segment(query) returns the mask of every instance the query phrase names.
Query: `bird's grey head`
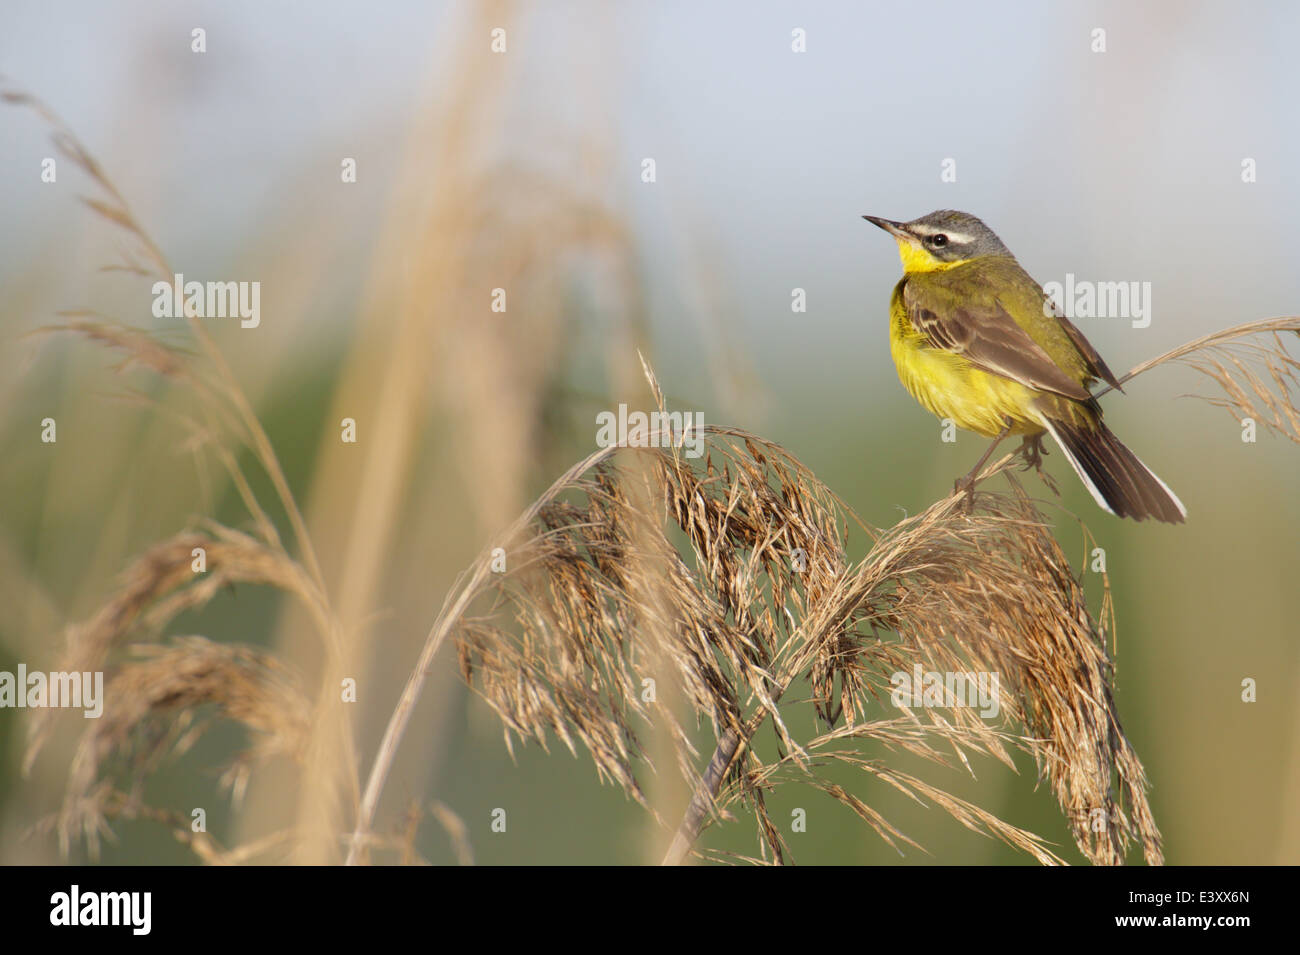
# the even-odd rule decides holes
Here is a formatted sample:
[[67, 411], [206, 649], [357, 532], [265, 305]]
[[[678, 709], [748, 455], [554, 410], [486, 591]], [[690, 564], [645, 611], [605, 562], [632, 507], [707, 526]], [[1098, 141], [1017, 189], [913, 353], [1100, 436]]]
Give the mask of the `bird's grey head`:
[[897, 222], [870, 216], [863, 217], [888, 232], [901, 242], [905, 241], [917, 245], [940, 262], [950, 263], [983, 256], [1012, 256], [1011, 252], [992, 230], [979, 219], [968, 213], [952, 210], [939, 210], [907, 222]]

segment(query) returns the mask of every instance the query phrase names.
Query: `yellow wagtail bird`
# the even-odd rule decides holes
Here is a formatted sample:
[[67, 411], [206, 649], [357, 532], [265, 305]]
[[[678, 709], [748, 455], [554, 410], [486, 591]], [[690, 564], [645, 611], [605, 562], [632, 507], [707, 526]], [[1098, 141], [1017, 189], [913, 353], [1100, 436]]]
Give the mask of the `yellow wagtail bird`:
[[972, 493], [974, 480], [998, 443], [1009, 434], [1023, 434], [1027, 460], [1037, 465], [1042, 434], [1050, 433], [1100, 507], [1117, 516], [1182, 523], [1187, 513], [1176, 495], [1109, 430], [1089, 386], [1099, 378], [1119, 390], [1119, 382], [1078, 328], [1052, 307], [1047, 296], [992, 230], [974, 215], [943, 209], [906, 223], [863, 216], [896, 238], [905, 273], [893, 290], [890, 309], [891, 352], [902, 384], [928, 411], [965, 429], [996, 439], [972, 472], [957, 484]]

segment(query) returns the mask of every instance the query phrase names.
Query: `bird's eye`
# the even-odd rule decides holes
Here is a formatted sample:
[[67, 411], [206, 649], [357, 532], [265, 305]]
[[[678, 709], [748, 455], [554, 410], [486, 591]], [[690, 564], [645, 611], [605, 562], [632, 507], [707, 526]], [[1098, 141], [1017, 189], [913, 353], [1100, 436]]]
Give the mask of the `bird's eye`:
[[948, 237], [944, 234], [937, 234], [931, 237], [931, 244], [935, 247], [942, 247], [948, 245]]

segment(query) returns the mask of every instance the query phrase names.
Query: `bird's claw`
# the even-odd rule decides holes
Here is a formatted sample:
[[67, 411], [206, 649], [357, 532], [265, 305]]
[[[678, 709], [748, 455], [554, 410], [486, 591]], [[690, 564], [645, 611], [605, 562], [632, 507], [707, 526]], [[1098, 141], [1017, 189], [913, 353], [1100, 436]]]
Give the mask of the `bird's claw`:
[[1026, 435], [1023, 439], [1019, 450], [1024, 460], [1023, 470], [1033, 469], [1042, 472], [1042, 459], [1048, 452], [1042, 441], [1043, 437], [1040, 433], [1036, 435]]

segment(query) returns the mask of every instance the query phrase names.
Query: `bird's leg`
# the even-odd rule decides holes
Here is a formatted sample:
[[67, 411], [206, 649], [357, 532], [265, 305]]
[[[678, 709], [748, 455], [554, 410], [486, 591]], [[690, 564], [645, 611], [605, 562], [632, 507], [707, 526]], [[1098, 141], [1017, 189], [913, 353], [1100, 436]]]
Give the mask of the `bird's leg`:
[[1023, 470], [1035, 469], [1042, 480], [1053, 492], [1059, 496], [1059, 492], [1055, 483], [1048, 473], [1043, 470], [1042, 457], [1048, 453], [1043, 443], [1043, 433], [1032, 435], [1027, 435], [1023, 438], [1019, 453], [1023, 456], [1025, 463]]
[[968, 513], [973, 507], [974, 487], [976, 479], [987, 461], [1012, 428], [1009, 420], [1004, 428], [992, 441], [987, 449], [971, 471], [964, 477], [957, 480], [954, 484], [954, 493], [959, 493], [964, 490], [967, 496], [965, 507]]

